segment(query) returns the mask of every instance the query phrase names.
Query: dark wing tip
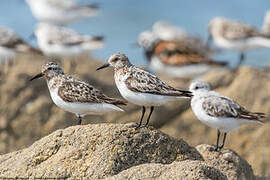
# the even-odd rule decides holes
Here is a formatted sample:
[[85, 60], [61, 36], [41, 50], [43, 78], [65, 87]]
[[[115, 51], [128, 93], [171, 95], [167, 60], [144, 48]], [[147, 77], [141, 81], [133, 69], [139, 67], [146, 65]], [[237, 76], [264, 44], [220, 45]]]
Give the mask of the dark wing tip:
[[93, 4], [88, 4], [87, 7], [93, 9], [99, 9], [100, 8], [100, 4], [98, 3], [91, 3]]
[[103, 41], [104, 40], [104, 36], [94, 36], [92, 39], [96, 41]]
[[188, 97], [192, 97], [193, 96], [192, 92], [188, 91], [185, 91], [181, 90], [184, 96]]

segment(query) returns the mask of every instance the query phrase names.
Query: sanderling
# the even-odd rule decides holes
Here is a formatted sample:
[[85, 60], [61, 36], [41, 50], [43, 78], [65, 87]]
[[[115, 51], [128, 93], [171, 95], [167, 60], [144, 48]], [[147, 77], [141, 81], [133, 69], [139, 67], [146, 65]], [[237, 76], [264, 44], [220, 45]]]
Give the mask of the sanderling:
[[[264, 123], [260, 120], [266, 117], [264, 113], [257, 113], [251, 112], [247, 110], [231, 99], [225, 96], [221, 95], [214, 91], [211, 91], [209, 84], [199, 81], [191, 83], [189, 90], [191, 91], [193, 95], [191, 101], [191, 106], [194, 113], [199, 120], [209, 126], [217, 129], [217, 142], [215, 150], [222, 149], [224, 145], [227, 133], [227, 132], [238, 129], [242, 124], [253, 122]], [[220, 131], [224, 131], [223, 141], [221, 147], [219, 144]]]
[[171, 41], [175, 41], [187, 44], [187, 46], [189, 46], [193, 48], [191, 49], [195, 49], [199, 52], [205, 55], [209, 55], [209, 54], [217, 52], [217, 50], [212, 48], [208, 46], [204, 40], [198, 36], [192, 34], [187, 32], [183, 29], [180, 27], [175, 26], [165, 21], [157, 21], [152, 27], [152, 31], [160, 40]]
[[37, 36], [38, 45], [45, 55], [52, 56], [60, 57], [65, 56], [75, 56], [80, 55], [94, 49], [102, 48], [104, 45], [103, 41], [103, 37], [99, 36], [93, 36], [93, 37], [86, 35], [82, 35], [68, 28], [53, 25], [45, 23], [39, 23], [36, 27], [35, 32], [36, 38]]
[[42, 66], [41, 73], [37, 74], [37, 75], [30, 79], [30, 81], [41, 77], [45, 77], [50, 93], [52, 99], [55, 104], [59, 107], [66, 111], [76, 114], [79, 120], [77, 124], [81, 124], [82, 118], [86, 115], [90, 114], [99, 115], [116, 111], [124, 111], [117, 106], [122, 105], [127, 105], [124, 101], [117, 99], [108, 97], [100, 91], [94, 87], [83, 81], [76, 79], [71, 76], [64, 74], [63, 70], [54, 62], [50, 62]]
[[145, 111], [145, 107], [150, 107], [150, 112], [146, 122], [145, 126], [147, 126], [155, 106], [160, 106], [168, 102], [177, 100], [184, 97], [191, 97], [191, 92], [182, 90], [176, 89], [170, 86], [166, 83], [162, 81], [157, 77], [148, 72], [138, 68], [131, 64], [127, 56], [121, 53], [116, 53], [109, 58], [107, 63], [96, 69], [99, 70], [110, 66], [114, 66], [114, 78], [118, 89], [123, 97], [128, 101], [132, 103], [137, 105], [142, 106], [142, 115], [139, 123], [137, 127], [141, 126]]
[[244, 53], [249, 50], [266, 47], [270, 47], [270, 36], [263, 33], [259, 31], [255, 28], [247, 24], [238, 21], [232, 20], [227, 19], [219, 17], [217, 17], [213, 19], [209, 22], [208, 29], [209, 33], [208, 44], [212, 37], [215, 43], [215, 44], [221, 48], [225, 49], [234, 50], [240, 52], [239, 62], [239, 66], [244, 61], [245, 57]]
[[203, 74], [211, 69], [219, 68], [223, 67], [228, 63], [222, 62], [215, 61], [210, 58], [205, 51], [201, 51], [197, 46], [195, 46], [188, 42], [188, 38], [183, 39], [182, 41], [178, 39], [177, 41], [171, 40], [164, 40], [160, 39], [158, 35], [150, 31], [146, 31], [141, 33], [138, 40], [138, 44], [144, 48], [145, 54], [147, 58], [150, 62], [150, 69], [160, 74], [165, 74], [171, 77], [176, 78], [188, 78]]
[[270, 35], [270, 10], [268, 10], [265, 15], [263, 24], [262, 28], [263, 32], [264, 33], [268, 35]]
[[26, 0], [31, 10], [33, 15], [42, 22], [46, 22], [52, 24], [63, 25], [88, 17], [96, 16], [98, 11], [98, 9], [97, 5], [91, 4], [93, 5], [89, 5], [77, 4], [75, 1], [71, 0]]
[[40, 53], [42, 52], [28, 44], [21, 38], [12, 30], [8, 28], [2, 27], [0, 27], [0, 59], [4, 59], [3, 60], [11, 58], [15, 56], [16, 56], [17, 53], [33, 53], [42, 54]]

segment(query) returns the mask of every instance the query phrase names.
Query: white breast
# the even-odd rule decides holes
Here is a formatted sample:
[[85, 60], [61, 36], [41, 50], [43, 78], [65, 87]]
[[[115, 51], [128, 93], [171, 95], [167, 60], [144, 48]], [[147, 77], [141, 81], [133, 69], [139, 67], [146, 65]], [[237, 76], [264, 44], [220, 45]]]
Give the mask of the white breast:
[[237, 129], [243, 124], [248, 122], [246, 121], [241, 119], [229, 118], [223, 118], [219, 117], [219, 118], [211, 116], [208, 115], [202, 107], [203, 99], [198, 97], [193, 97], [191, 101], [191, 107], [194, 113], [199, 120], [210, 127], [218, 129], [224, 132], [232, 131]]
[[122, 109], [114, 105], [106, 103], [81, 103], [75, 102], [77, 103], [70, 102], [66, 102], [61, 99], [59, 95], [58, 97], [58, 88], [55, 89], [51, 90], [50, 89], [50, 94], [53, 101], [56, 105], [66, 111], [80, 115], [95, 114], [99, 115], [115, 111], [123, 111]]
[[147, 93], [141, 93], [132, 91], [128, 89], [123, 79], [121, 80], [119, 80], [116, 76], [115, 78], [115, 82], [118, 89], [122, 96], [128, 101], [134, 104], [141, 106], [147, 106], [145, 107], [154, 106], [160, 106], [168, 102], [178, 100], [179, 98], [171, 96], [166, 96], [158, 95]]

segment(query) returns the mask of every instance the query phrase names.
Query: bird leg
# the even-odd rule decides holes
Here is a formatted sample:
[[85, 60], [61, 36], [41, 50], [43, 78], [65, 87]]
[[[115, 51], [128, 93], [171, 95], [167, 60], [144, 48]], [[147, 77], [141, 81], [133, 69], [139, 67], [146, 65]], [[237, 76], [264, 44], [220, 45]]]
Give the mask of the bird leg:
[[239, 62], [236, 68], [238, 68], [241, 64], [242, 66], [243, 61], [244, 63], [245, 57], [245, 56], [243, 52], [240, 53]]
[[226, 138], [227, 133], [224, 133], [223, 138], [223, 142], [221, 146], [219, 147], [220, 151], [224, 146]]
[[148, 116], [146, 124], [143, 126], [147, 126], [149, 124], [150, 118], [154, 109], [154, 106], [151, 106], [149, 116]]
[[221, 131], [217, 130], [217, 139], [216, 146], [214, 150], [217, 151], [218, 151], [219, 147], [219, 144], [220, 132]]
[[79, 114], [78, 117], [78, 124], [76, 125], [81, 125], [82, 121], [82, 118]]
[[142, 106], [142, 113], [140, 121], [136, 127], [137, 128], [141, 127], [143, 119], [145, 112], [145, 108], [146, 107]]

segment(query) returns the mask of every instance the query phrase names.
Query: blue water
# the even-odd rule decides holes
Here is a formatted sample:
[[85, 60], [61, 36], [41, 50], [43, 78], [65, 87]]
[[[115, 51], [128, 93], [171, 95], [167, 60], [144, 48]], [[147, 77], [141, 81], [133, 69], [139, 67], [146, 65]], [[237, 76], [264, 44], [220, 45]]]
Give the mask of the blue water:
[[[69, 26], [82, 33], [93, 35], [104, 35], [106, 39], [106, 47], [92, 53], [99, 58], [106, 59], [113, 53], [118, 51], [126, 53], [134, 64], [141, 65], [146, 63], [142, 49], [132, 47], [131, 44], [136, 41], [137, 37], [140, 32], [151, 28], [152, 24], [159, 20], [165, 20], [171, 23], [179, 26], [194, 34], [196, 34], [204, 38], [207, 38], [207, 25], [210, 19], [216, 16], [222, 16], [240, 20], [253, 25], [259, 29], [262, 25], [264, 13], [270, 8], [270, 0], [249, 1], [245, 0], [192, 0], [188, 1], [180, 0], [96, 0], [95, 2], [99, 3], [101, 7], [101, 11], [100, 16], [93, 18], [80, 21]], [[25, 39], [33, 32], [34, 26], [37, 22], [31, 14], [30, 10], [24, 0], [1, 0], [0, 7], [0, 25], [6, 26], [12, 28]], [[246, 64], [257, 66], [262, 66], [269, 63], [270, 57], [270, 49], [264, 49], [260, 50], [252, 51], [247, 54], [247, 59]], [[227, 60], [233, 64], [237, 62], [238, 57], [237, 53], [225, 51], [215, 57], [216, 59]], [[81, 0], [81, 2], [89, 2], [86, 0]], [[36, 44], [34, 41], [30, 43]]]

